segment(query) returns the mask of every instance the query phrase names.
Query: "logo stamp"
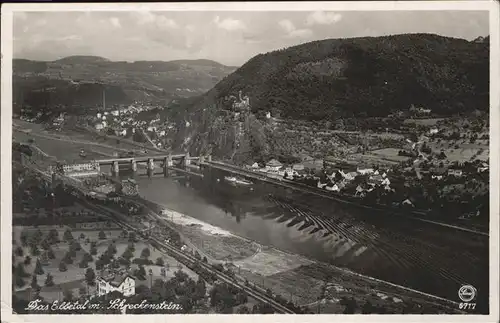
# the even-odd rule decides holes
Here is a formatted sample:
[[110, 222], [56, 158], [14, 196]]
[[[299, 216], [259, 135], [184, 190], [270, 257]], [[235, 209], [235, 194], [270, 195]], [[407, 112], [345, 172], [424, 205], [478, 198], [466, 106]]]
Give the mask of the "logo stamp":
[[470, 285], [462, 285], [458, 291], [458, 295], [461, 301], [463, 301], [459, 304], [459, 308], [462, 309], [467, 310], [471, 310], [475, 309], [476, 303], [471, 303], [471, 301], [475, 300], [475, 299], [477, 295], [477, 290], [474, 286]]

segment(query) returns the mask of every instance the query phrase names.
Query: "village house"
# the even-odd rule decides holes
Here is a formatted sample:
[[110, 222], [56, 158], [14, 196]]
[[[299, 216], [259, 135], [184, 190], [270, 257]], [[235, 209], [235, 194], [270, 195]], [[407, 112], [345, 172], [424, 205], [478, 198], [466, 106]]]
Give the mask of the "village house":
[[407, 206], [414, 207], [414, 205], [412, 201], [411, 200], [407, 198], [408, 199], [406, 199], [403, 201], [401, 203], [402, 206]]
[[130, 296], [135, 295], [135, 278], [127, 273], [122, 271], [123, 272], [115, 272], [107, 270], [103, 270], [98, 276], [96, 280], [97, 286], [97, 292], [98, 296], [102, 296], [110, 293], [114, 291], [117, 291], [127, 297]]
[[451, 168], [448, 171], [448, 175], [452, 176], [461, 177], [463, 175], [463, 171], [461, 169]]
[[374, 169], [373, 168], [369, 168], [363, 169], [357, 168], [357, 172], [362, 175], [370, 174], [374, 173]]
[[356, 187], [355, 196], [361, 197], [364, 197], [365, 195], [365, 191], [361, 185], [359, 185]]
[[281, 169], [283, 165], [278, 161], [275, 159], [273, 159], [266, 163], [266, 167], [268, 170], [275, 171], [279, 171]]
[[439, 133], [439, 129], [435, 128], [431, 128], [429, 131], [429, 135], [433, 135]]

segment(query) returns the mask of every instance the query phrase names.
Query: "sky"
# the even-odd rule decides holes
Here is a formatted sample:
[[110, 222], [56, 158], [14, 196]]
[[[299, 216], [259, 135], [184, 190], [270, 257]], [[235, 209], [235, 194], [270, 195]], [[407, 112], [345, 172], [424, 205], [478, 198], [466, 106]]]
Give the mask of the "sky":
[[291, 12], [279, 11], [256, 12], [242, 11], [229, 12], [225, 11], [176, 11], [166, 12], [154, 11], [114, 12], [87, 11], [83, 12], [14, 12], [13, 47], [13, 57], [49, 61], [72, 55], [94, 55], [117, 61], [196, 59], [208, 59], [232, 66], [240, 66], [257, 54], [316, 40], [411, 33], [431, 33], [470, 40], [489, 34], [488, 11], [482, 11], [328, 11], [295, 11]]

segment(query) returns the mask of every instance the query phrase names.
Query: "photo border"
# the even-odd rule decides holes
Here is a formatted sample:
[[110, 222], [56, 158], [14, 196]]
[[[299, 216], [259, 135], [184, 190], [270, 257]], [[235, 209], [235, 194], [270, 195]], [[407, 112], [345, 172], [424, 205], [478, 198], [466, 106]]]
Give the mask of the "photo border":
[[[70, 320], [75, 323], [90, 320], [104, 321], [115, 318], [116, 315], [73, 315], [51, 314], [37, 315], [31, 314], [13, 315], [11, 310], [12, 294], [11, 280], [12, 228], [12, 176], [11, 172], [12, 104], [13, 13], [21, 11], [312, 11], [316, 10], [329, 11], [386, 11], [395, 10], [408, 11], [412, 10], [425, 11], [457, 10], [464, 11], [489, 11], [490, 55], [490, 246], [490, 315], [356, 315], [334, 314], [308, 315], [304, 314], [283, 316], [255, 314], [247, 315], [237, 314], [236, 320], [240, 322], [252, 322], [257, 319], [263, 322], [285, 321], [290, 322], [328, 322], [337, 319], [347, 322], [416, 322], [428, 319], [437, 322], [494, 322], [499, 320], [499, 260], [498, 255], [499, 245], [499, 203], [500, 199], [499, 186], [499, 150], [500, 83], [499, 46], [500, 18], [499, 1], [376, 1], [368, 2], [351, 2], [240, 2], [156, 3], [49, 3], [3, 4], [1, 11], [1, 51], [2, 55], [1, 82], [1, 191], [1, 254], [3, 255], [1, 263], [2, 280], [1, 289], [1, 309], [2, 321], [11, 322], [66, 322]], [[175, 314], [169, 315], [149, 314], [140, 316], [144, 322], [198, 322], [203, 317], [204, 321], [218, 323], [235, 321], [234, 315], [212, 314]], [[136, 317], [129, 315], [121, 315], [120, 319], [123, 323], [136, 321]]]

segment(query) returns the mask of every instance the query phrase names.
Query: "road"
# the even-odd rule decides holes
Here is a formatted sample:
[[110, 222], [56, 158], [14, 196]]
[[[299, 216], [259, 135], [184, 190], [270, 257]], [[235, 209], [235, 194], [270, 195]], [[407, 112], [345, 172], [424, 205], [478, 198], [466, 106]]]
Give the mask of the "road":
[[[302, 193], [311, 194], [346, 204], [354, 205], [358, 207], [375, 210], [385, 211], [385, 209], [363, 205], [356, 202], [345, 200], [319, 191], [306, 185], [283, 179], [275, 179], [263, 174], [262, 175], [252, 171], [248, 171], [236, 166], [217, 161], [203, 162], [211, 167], [249, 178], [256, 179], [268, 183], [292, 189]], [[466, 232], [489, 237], [489, 233], [440, 222], [421, 218], [417, 216], [413, 216], [406, 213], [402, 213], [397, 216], [403, 216], [410, 219], [452, 229]], [[418, 211], [412, 213], [424, 215], [423, 213]]]

